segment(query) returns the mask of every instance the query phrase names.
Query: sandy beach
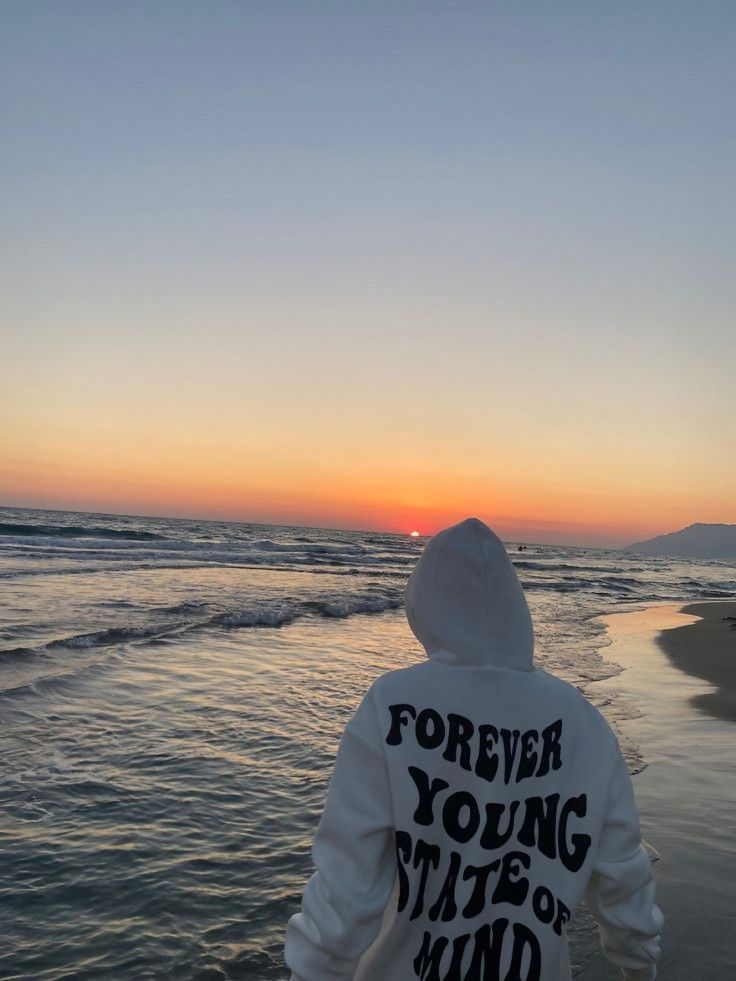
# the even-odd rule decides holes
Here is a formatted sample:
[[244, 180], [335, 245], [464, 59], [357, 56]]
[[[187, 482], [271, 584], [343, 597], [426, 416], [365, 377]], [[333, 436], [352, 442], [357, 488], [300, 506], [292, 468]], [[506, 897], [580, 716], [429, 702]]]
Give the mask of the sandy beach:
[[692, 705], [720, 719], [736, 722], [736, 602], [699, 602], [686, 605], [680, 609], [683, 614], [697, 616], [697, 621], [688, 625], [663, 629], [657, 636], [657, 641], [676, 667], [691, 675], [704, 680], [715, 687], [716, 691], [708, 691], [692, 696]]
[[[664, 604], [602, 617], [613, 644], [602, 653], [625, 670], [615, 678], [593, 684], [593, 688], [625, 701], [630, 719], [622, 724], [623, 736], [637, 740], [647, 767], [633, 778], [644, 840], [660, 855], [655, 864], [658, 900], [666, 919], [658, 977], [671, 981], [733, 978], [736, 960], [733, 932], [733, 910], [736, 906], [736, 837], [733, 830], [736, 811], [734, 684], [735, 631], [736, 601]], [[578, 976], [585, 981], [605, 981], [620, 977], [601, 955], [594, 956]]]

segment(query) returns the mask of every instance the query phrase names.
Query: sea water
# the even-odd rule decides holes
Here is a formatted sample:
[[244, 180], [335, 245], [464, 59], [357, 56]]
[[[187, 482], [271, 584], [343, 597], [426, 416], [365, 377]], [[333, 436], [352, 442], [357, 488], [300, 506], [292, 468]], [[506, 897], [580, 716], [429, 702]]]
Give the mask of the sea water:
[[[0, 508], [0, 897], [4, 925], [0, 942], [0, 975], [3, 979], [284, 978], [283, 932], [312, 870], [310, 848], [342, 728], [375, 676], [425, 658], [406, 623], [402, 606], [404, 586], [426, 540], [373, 532]], [[616, 550], [508, 543], [507, 549], [530, 601], [538, 664], [578, 686], [615, 725], [637, 710], [609, 685], [604, 696], [591, 682], [615, 676], [619, 668], [605, 659], [607, 639], [596, 616], [660, 601], [736, 597], [734, 564], [640, 556]], [[583, 914], [571, 932], [573, 962], [580, 968], [597, 943], [592, 925]], [[646, 748], [621, 742], [632, 773], [646, 765]]]

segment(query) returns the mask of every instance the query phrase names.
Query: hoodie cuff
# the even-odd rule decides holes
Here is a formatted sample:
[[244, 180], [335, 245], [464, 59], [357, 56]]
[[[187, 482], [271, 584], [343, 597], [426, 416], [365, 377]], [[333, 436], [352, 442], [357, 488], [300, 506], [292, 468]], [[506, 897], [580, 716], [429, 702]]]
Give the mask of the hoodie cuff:
[[653, 963], [650, 967], [641, 969], [627, 969], [622, 977], [627, 981], [653, 981], [656, 977], [656, 967]]

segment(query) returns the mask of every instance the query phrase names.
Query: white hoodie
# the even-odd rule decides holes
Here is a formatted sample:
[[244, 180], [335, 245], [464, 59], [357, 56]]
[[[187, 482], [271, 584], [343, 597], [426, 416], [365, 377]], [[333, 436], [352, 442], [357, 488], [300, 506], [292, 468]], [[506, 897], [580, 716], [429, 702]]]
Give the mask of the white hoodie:
[[565, 924], [584, 897], [599, 924], [604, 952], [633, 981], [655, 978], [663, 916], [654, 903], [654, 883], [649, 859], [642, 846], [631, 780], [612, 730], [597, 710], [572, 686], [533, 666], [533, 625], [522, 588], [501, 540], [479, 519], [469, 518], [432, 537], [408, 581], [405, 597], [408, 622], [429, 657], [420, 664], [387, 673], [374, 682], [344, 731], [312, 851], [316, 871], [305, 887], [301, 910], [286, 925], [285, 959], [293, 981], [568, 981], [571, 977]]

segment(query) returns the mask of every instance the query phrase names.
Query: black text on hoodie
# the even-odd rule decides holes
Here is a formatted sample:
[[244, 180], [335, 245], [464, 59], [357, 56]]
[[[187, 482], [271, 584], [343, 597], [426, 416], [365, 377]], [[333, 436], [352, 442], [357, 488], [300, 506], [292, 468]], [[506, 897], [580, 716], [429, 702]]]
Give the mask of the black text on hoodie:
[[285, 954], [292, 981], [411, 981], [567, 981], [571, 978], [566, 931], [572, 913], [584, 897], [599, 924], [604, 952], [631, 981], [650, 981], [655, 978], [663, 916], [654, 903], [654, 884], [649, 858], [642, 847], [632, 785], [615, 736], [602, 716], [574, 687], [534, 667], [532, 623], [524, 593], [501, 541], [484, 523], [471, 517], [431, 538], [406, 585], [406, 614], [412, 630], [428, 655], [426, 661], [381, 676], [373, 683], [342, 735], [324, 810], [312, 849], [315, 871], [304, 890], [301, 910], [287, 924]]

